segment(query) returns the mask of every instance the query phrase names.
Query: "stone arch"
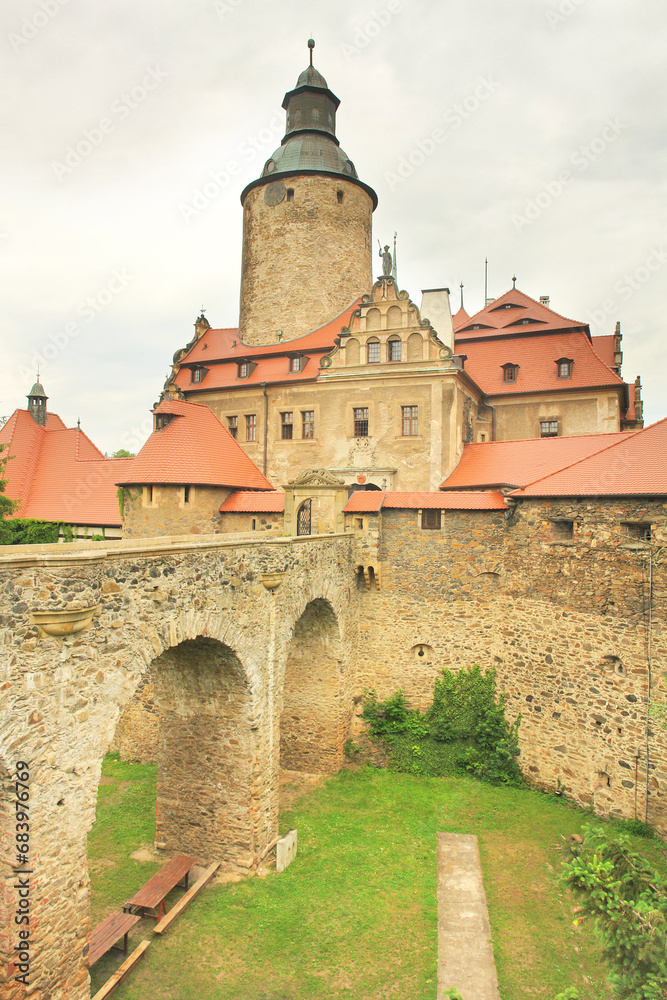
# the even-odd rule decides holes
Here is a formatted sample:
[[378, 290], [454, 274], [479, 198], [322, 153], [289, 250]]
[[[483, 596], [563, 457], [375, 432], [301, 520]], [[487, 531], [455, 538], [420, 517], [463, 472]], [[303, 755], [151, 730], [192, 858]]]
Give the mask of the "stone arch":
[[390, 307], [387, 313], [387, 330], [401, 329], [403, 325], [403, 312], [400, 306], [395, 305]]
[[410, 361], [423, 360], [423, 337], [417, 332], [411, 334], [408, 339], [407, 352], [407, 360]]
[[352, 338], [346, 342], [345, 351], [346, 364], [351, 365], [358, 365], [360, 362], [360, 344], [358, 340], [354, 338]]
[[280, 757], [281, 767], [308, 772], [329, 772], [337, 770], [342, 762], [345, 735], [343, 682], [344, 664], [341, 636], [337, 617], [330, 602], [326, 599], [316, 598], [308, 603], [295, 624], [287, 654], [283, 691], [280, 731]]
[[366, 316], [366, 331], [373, 331], [380, 330], [381, 326], [381, 313], [379, 309], [375, 308], [368, 309]]
[[252, 790], [257, 748], [257, 712], [246, 673], [236, 652], [229, 645], [200, 635], [197, 639], [187, 639], [161, 653], [151, 665], [159, 724], [156, 843], [169, 854], [178, 852], [192, 855], [202, 862], [221, 860], [226, 868], [247, 870], [255, 861], [260, 840], [265, 840], [253, 817]]

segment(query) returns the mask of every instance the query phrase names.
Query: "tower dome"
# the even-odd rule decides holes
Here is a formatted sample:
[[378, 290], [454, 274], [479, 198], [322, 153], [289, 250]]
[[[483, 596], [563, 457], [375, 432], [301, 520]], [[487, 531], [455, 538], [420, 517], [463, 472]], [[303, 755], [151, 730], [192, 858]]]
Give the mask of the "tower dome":
[[371, 218], [378, 201], [375, 191], [360, 180], [353, 162], [341, 148], [336, 135], [336, 113], [340, 102], [321, 73], [312, 64], [314, 42], [309, 40], [310, 64], [298, 77], [296, 87], [285, 95], [282, 106], [286, 112], [286, 131], [281, 144], [266, 161], [259, 177], [244, 188], [241, 197], [244, 213], [244, 229], [239, 332], [244, 343], [266, 344], [284, 340], [294, 339], [327, 322], [372, 286]]
[[39, 382], [39, 373], [37, 379], [27, 396], [28, 402], [28, 411], [38, 425], [45, 426], [47, 413], [46, 404], [48, 398], [40, 381]]

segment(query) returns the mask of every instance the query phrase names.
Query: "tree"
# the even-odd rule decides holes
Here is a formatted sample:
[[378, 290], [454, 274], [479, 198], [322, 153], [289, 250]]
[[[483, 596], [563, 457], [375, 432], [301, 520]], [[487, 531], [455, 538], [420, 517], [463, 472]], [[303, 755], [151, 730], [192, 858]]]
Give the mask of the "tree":
[[135, 454], [127, 450], [128, 449], [121, 448], [111, 454], [110, 458], [123, 458], [136, 457]]

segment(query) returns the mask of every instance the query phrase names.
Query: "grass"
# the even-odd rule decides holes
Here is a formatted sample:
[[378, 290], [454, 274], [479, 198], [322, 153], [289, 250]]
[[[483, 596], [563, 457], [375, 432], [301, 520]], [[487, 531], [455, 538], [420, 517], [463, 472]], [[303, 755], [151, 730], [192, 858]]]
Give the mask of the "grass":
[[[583, 1000], [607, 1000], [612, 996], [591, 927], [573, 925], [575, 903], [558, 881], [562, 838], [577, 832], [590, 817], [559, 799], [523, 789], [496, 789], [466, 778], [423, 778], [362, 767], [325, 779], [281, 812], [281, 832], [296, 826], [299, 840], [298, 856], [286, 872], [208, 887], [161, 940], [154, 937], [145, 957], [115, 994], [119, 1000], [331, 1000], [435, 1000], [436, 990], [437, 922], [436, 887], [436, 832], [446, 830], [478, 835], [502, 1000], [551, 1000], [567, 986], [578, 986]], [[153, 842], [156, 768], [106, 758], [95, 825], [89, 841], [93, 924], [117, 907], [155, 872], [159, 863], [129, 860], [130, 853]], [[93, 968], [93, 987], [97, 990], [121, 961], [113, 952]], [[634, 845], [666, 869], [665, 848], [660, 842], [633, 840]], [[152, 936], [152, 922], [144, 921], [131, 934], [131, 944]]]

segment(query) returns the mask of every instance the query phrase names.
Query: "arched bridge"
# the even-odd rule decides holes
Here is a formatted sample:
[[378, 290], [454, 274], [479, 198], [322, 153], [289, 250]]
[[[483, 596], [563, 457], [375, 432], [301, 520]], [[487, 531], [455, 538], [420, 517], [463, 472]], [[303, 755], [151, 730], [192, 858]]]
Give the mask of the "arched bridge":
[[[305, 538], [235, 539], [223, 536], [117, 542], [100, 549], [77, 545], [12, 547], [0, 560], [0, 633], [3, 651], [1, 670], [0, 770], [2, 802], [0, 817], [0, 995], [15, 1000], [29, 993], [16, 979], [17, 907], [30, 908], [30, 996], [34, 998], [88, 998], [87, 962], [88, 902], [87, 835], [93, 823], [101, 766], [120, 716], [148, 671], [151, 675], [159, 721], [157, 839], [168, 855], [181, 850], [203, 863], [220, 859], [227, 870], [251, 870], [278, 832], [278, 763], [307, 770], [335, 770], [340, 765], [352, 715], [352, 674], [349, 654], [356, 642], [356, 589], [349, 534]], [[28, 874], [16, 874], [17, 762], [29, 788], [28, 808], [29, 820]], [[20, 878], [29, 890], [20, 896]]]

